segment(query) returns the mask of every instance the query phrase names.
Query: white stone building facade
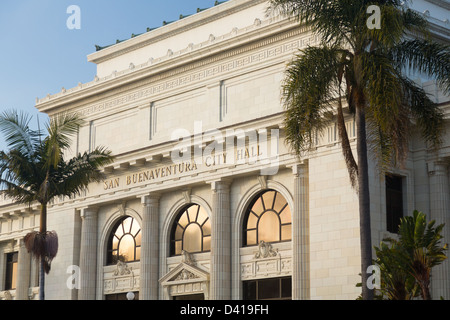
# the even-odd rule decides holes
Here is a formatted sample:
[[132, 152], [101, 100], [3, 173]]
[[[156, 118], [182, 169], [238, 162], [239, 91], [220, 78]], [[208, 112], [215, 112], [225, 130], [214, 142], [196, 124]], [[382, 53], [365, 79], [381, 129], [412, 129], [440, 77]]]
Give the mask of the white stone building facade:
[[[119, 299], [131, 291], [141, 299], [162, 300], [177, 299], [356, 299], [360, 293], [360, 243], [357, 193], [351, 187], [334, 125], [317, 141], [316, 151], [300, 161], [284, 142], [283, 117], [280, 90], [286, 64], [300, 48], [317, 43], [317, 38], [295, 21], [266, 11], [267, 2], [262, 0], [230, 0], [211, 8], [122, 42], [98, 50], [87, 58], [98, 66], [94, 81], [37, 100], [36, 109], [51, 116], [61, 112], [79, 112], [87, 121], [73, 141], [72, 154], [104, 145], [116, 155], [115, 163], [104, 169], [105, 182], [91, 185], [85, 194], [74, 199], [58, 199], [49, 208], [48, 229], [56, 231], [59, 237], [59, 251], [45, 285], [46, 299], [79, 300]], [[441, 224], [446, 222], [445, 239], [449, 243], [450, 231], [450, 136], [446, 136], [439, 154], [430, 154], [417, 137], [412, 138], [410, 155], [405, 170], [391, 169], [401, 184], [400, 195], [403, 216], [420, 209]], [[23, 236], [39, 227], [39, 208], [0, 199], [0, 299], [38, 299], [38, 267], [23, 247]], [[377, 245], [388, 233], [386, 183], [372, 165], [370, 180], [373, 244]], [[419, 10], [427, 8], [434, 35], [447, 42], [449, 38], [448, 1], [419, 1]], [[450, 298], [449, 262], [445, 262], [433, 276], [433, 296]], [[424, 88], [435, 96], [448, 118], [450, 111], [450, 99], [438, 92], [434, 82], [423, 82]], [[348, 117], [348, 128], [353, 144], [355, 140], [354, 121]], [[264, 286], [279, 290], [276, 296], [265, 296]]]

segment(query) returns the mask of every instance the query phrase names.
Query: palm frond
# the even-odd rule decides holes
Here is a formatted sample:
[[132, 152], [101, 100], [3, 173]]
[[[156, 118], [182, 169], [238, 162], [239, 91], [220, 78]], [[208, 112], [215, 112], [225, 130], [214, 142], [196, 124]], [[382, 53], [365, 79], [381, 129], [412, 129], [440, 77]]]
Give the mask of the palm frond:
[[394, 62], [408, 70], [418, 72], [430, 77], [436, 79], [438, 84], [445, 94], [450, 93], [450, 46], [446, 44], [442, 44], [425, 39], [414, 39], [412, 40], [406, 40], [391, 48], [388, 52], [388, 54]]
[[398, 76], [402, 83], [402, 96], [404, 100], [404, 104], [409, 108], [410, 117], [416, 122], [421, 132], [422, 136], [432, 149], [436, 150], [442, 144], [442, 137], [445, 131], [444, 118], [443, 111], [439, 108], [438, 104], [433, 101], [422, 88], [418, 87], [414, 82], [406, 78]]
[[56, 167], [61, 158], [64, 151], [69, 148], [73, 137], [77, 132], [79, 128], [83, 123], [83, 120], [75, 113], [62, 113], [53, 117], [46, 126], [47, 127], [48, 135], [44, 142], [46, 149], [48, 165]]
[[88, 187], [90, 183], [100, 181], [104, 178], [104, 174], [99, 170], [103, 167], [111, 163], [114, 159], [111, 152], [103, 147], [98, 147], [94, 150], [80, 155], [67, 161], [61, 161], [57, 169], [50, 172], [49, 181], [50, 197], [63, 196], [71, 197], [79, 194]]
[[50, 272], [52, 260], [56, 257], [58, 250], [58, 237], [56, 231], [51, 231], [44, 233], [35, 231], [27, 234], [24, 238], [24, 243], [27, 250], [37, 261], [44, 258], [44, 270], [47, 275]]
[[339, 50], [332, 48], [319, 48], [309, 47], [301, 51], [296, 57], [288, 66], [282, 88], [283, 103], [286, 110], [285, 124], [286, 132], [286, 138], [297, 154], [309, 151], [316, 145], [316, 139], [330, 122], [324, 115], [333, 110], [332, 102], [337, 96], [337, 89], [338, 85], [337, 72], [339, 61]]
[[4, 111], [0, 116], [0, 130], [5, 136], [5, 141], [9, 149], [14, 149], [19, 151], [24, 154], [29, 155], [33, 154], [39, 142], [41, 135], [40, 131], [32, 130], [30, 126], [31, 117], [23, 112], [18, 112], [14, 110]]

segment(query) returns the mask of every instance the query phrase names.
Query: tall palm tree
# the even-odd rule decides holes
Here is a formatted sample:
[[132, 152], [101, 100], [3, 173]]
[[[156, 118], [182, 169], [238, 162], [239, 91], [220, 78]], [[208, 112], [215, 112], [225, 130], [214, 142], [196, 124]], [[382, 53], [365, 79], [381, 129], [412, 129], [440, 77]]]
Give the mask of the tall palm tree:
[[[352, 185], [358, 191], [359, 199], [362, 280], [365, 285], [369, 276], [366, 271], [372, 262], [368, 157], [369, 153], [375, 156], [381, 173], [390, 165], [400, 165], [404, 163], [408, 152], [408, 139], [417, 126], [430, 148], [438, 148], [444, 128], [442, 113], [435, 102], [417, 85], [404, 74], [406, 69], [423, 73], [434, 78], [447, 94], [450, 90], [450, 53], [448, 45], [432, 42], [427, 34], [427, 21], [420, 15], [409, 9], [403, 9], [399, 0], [270, 0], [270, 10], [280, 10], [285, 14], [295, 17], [320, 37], [321, 43], [316, 47], [308, 47], [300, 52], [287, 67], [282, 90], [285, 115], [286, 140], [300, 157], [315, 146], [315, 139], [330, 123], [330, 114], [335, 115], [344, 158]], [[355, 158], [345, 126], [344, 105], [348, 106], [348, 112], [354, 116], [357, 128], [356, 154]], [[367, 12], [369, 5], [376, 5], [380, 10], [380, 28], [369, 28], [367, 23], [370, 16]], [[373, 299], [373, 291], [363, 284], [362, 289], [362, 299]]]
[[74, 158], [66, 160], [63, 153], [69, 148], [72, 135], [76, 132], [83, 121], [75, 114], [63, 114], [53, 117], [46, 125], [46, 134], [38, 130], [32, 130], [29, 125], [31, 117], [24, 113], [20, 114], [14, 111], [6, 111], [0, 117], [0, 130], [4, 133], [9, 152], [0, 151], [0, 192], [17, 202], [30, 204], [35, 203], [40, 203], [40, 226], [39, 231], [29, 233], [25, 237], [25, 244], [28, 250], [40, 263], [40, 291], [39, 296], [41, 300], [45, 299], [44, 289], [45, 281], [45, 274], [50, 273], [50, 264], [57, 254], [58, 246], [58, 238], [56, 232], [47, 230], [47, 206], [54, 199], [58, 197], [72, 197], [80, 194], [92, 182], [99, 182], [103, 178], [99, 168], [112, 162], [113, 158], [110, 151], [103, 148], [98, 148], [89, 153], [79, 154]]

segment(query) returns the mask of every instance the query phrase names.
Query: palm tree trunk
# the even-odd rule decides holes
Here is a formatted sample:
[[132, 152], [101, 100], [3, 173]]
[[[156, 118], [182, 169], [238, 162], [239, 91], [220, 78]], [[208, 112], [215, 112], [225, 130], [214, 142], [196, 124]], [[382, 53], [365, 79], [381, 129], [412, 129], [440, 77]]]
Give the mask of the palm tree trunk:
[[[40, 265], [39, 282], [39, 299], [41, 300], [45, 300], [45, 278], [44, 257], [41, 257]], [[40, 221], [40, 234], [45, 235], [47, 231], [47, 208], [46, 204], [41, 204]]]
[[44, 291], [45, 283], [45, 274], [44, 261], [44, 257], [41, 257], [40, 265], [39, 282], [39, 300], [45, 300], [45, 289]]
[[368, 287], [367, 282], [369, 276], [367, 273], [367, 269], [372, 263], [372, 249], [371, 236], [370, 213], [370, 197], [369, 188], [368, 165], [368, 155], [367, 144], [366, 127], [365, 110], [363, 106], [359, 106], [356, 111], [357, 136], [358, 170], [358, 188], [359, 205], [360, 227], [361, 261], [362, 287], [362, 298], [365, 300], [372, 300], [374, 296], [374, 290]]
[[428, 283], [421, 283], [421, 293], [423, 300], [432, 300], [431, 294], [430, 292]]

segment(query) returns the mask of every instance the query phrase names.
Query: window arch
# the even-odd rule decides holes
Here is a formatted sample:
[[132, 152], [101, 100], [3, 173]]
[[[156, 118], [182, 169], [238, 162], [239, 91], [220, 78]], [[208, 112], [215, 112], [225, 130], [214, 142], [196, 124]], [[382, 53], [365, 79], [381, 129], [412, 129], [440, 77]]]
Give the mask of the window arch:
[[171, 234], [171, 238], [170, 255], [181, 255], [183, 250], [192, 253], [206, 252], [211, 250], [211, 225], [209, 217], [205, 209], [201, 205], [193, 204], [184, 208], [178, 215], [172, 227]]
[[292, 221], [290, 208], [287, 201], [282, 194], [274, 190], [268, 190], [257, 195], [250, 204], [245, 215], [243, 227], [244, 231], [243, 238], [243, 246], [250, 246], [260, 244], [260, 241], [271, 242], [279, 242], [291, 240]]
[[108, 241], [108, 251], [107, 264], [115, 264], [119, 261], [126, 262], [140, 261], [141, 249], [141, 228], [138, 222], [133, 217], [126, 217], [117, 222], [113, 229]]

